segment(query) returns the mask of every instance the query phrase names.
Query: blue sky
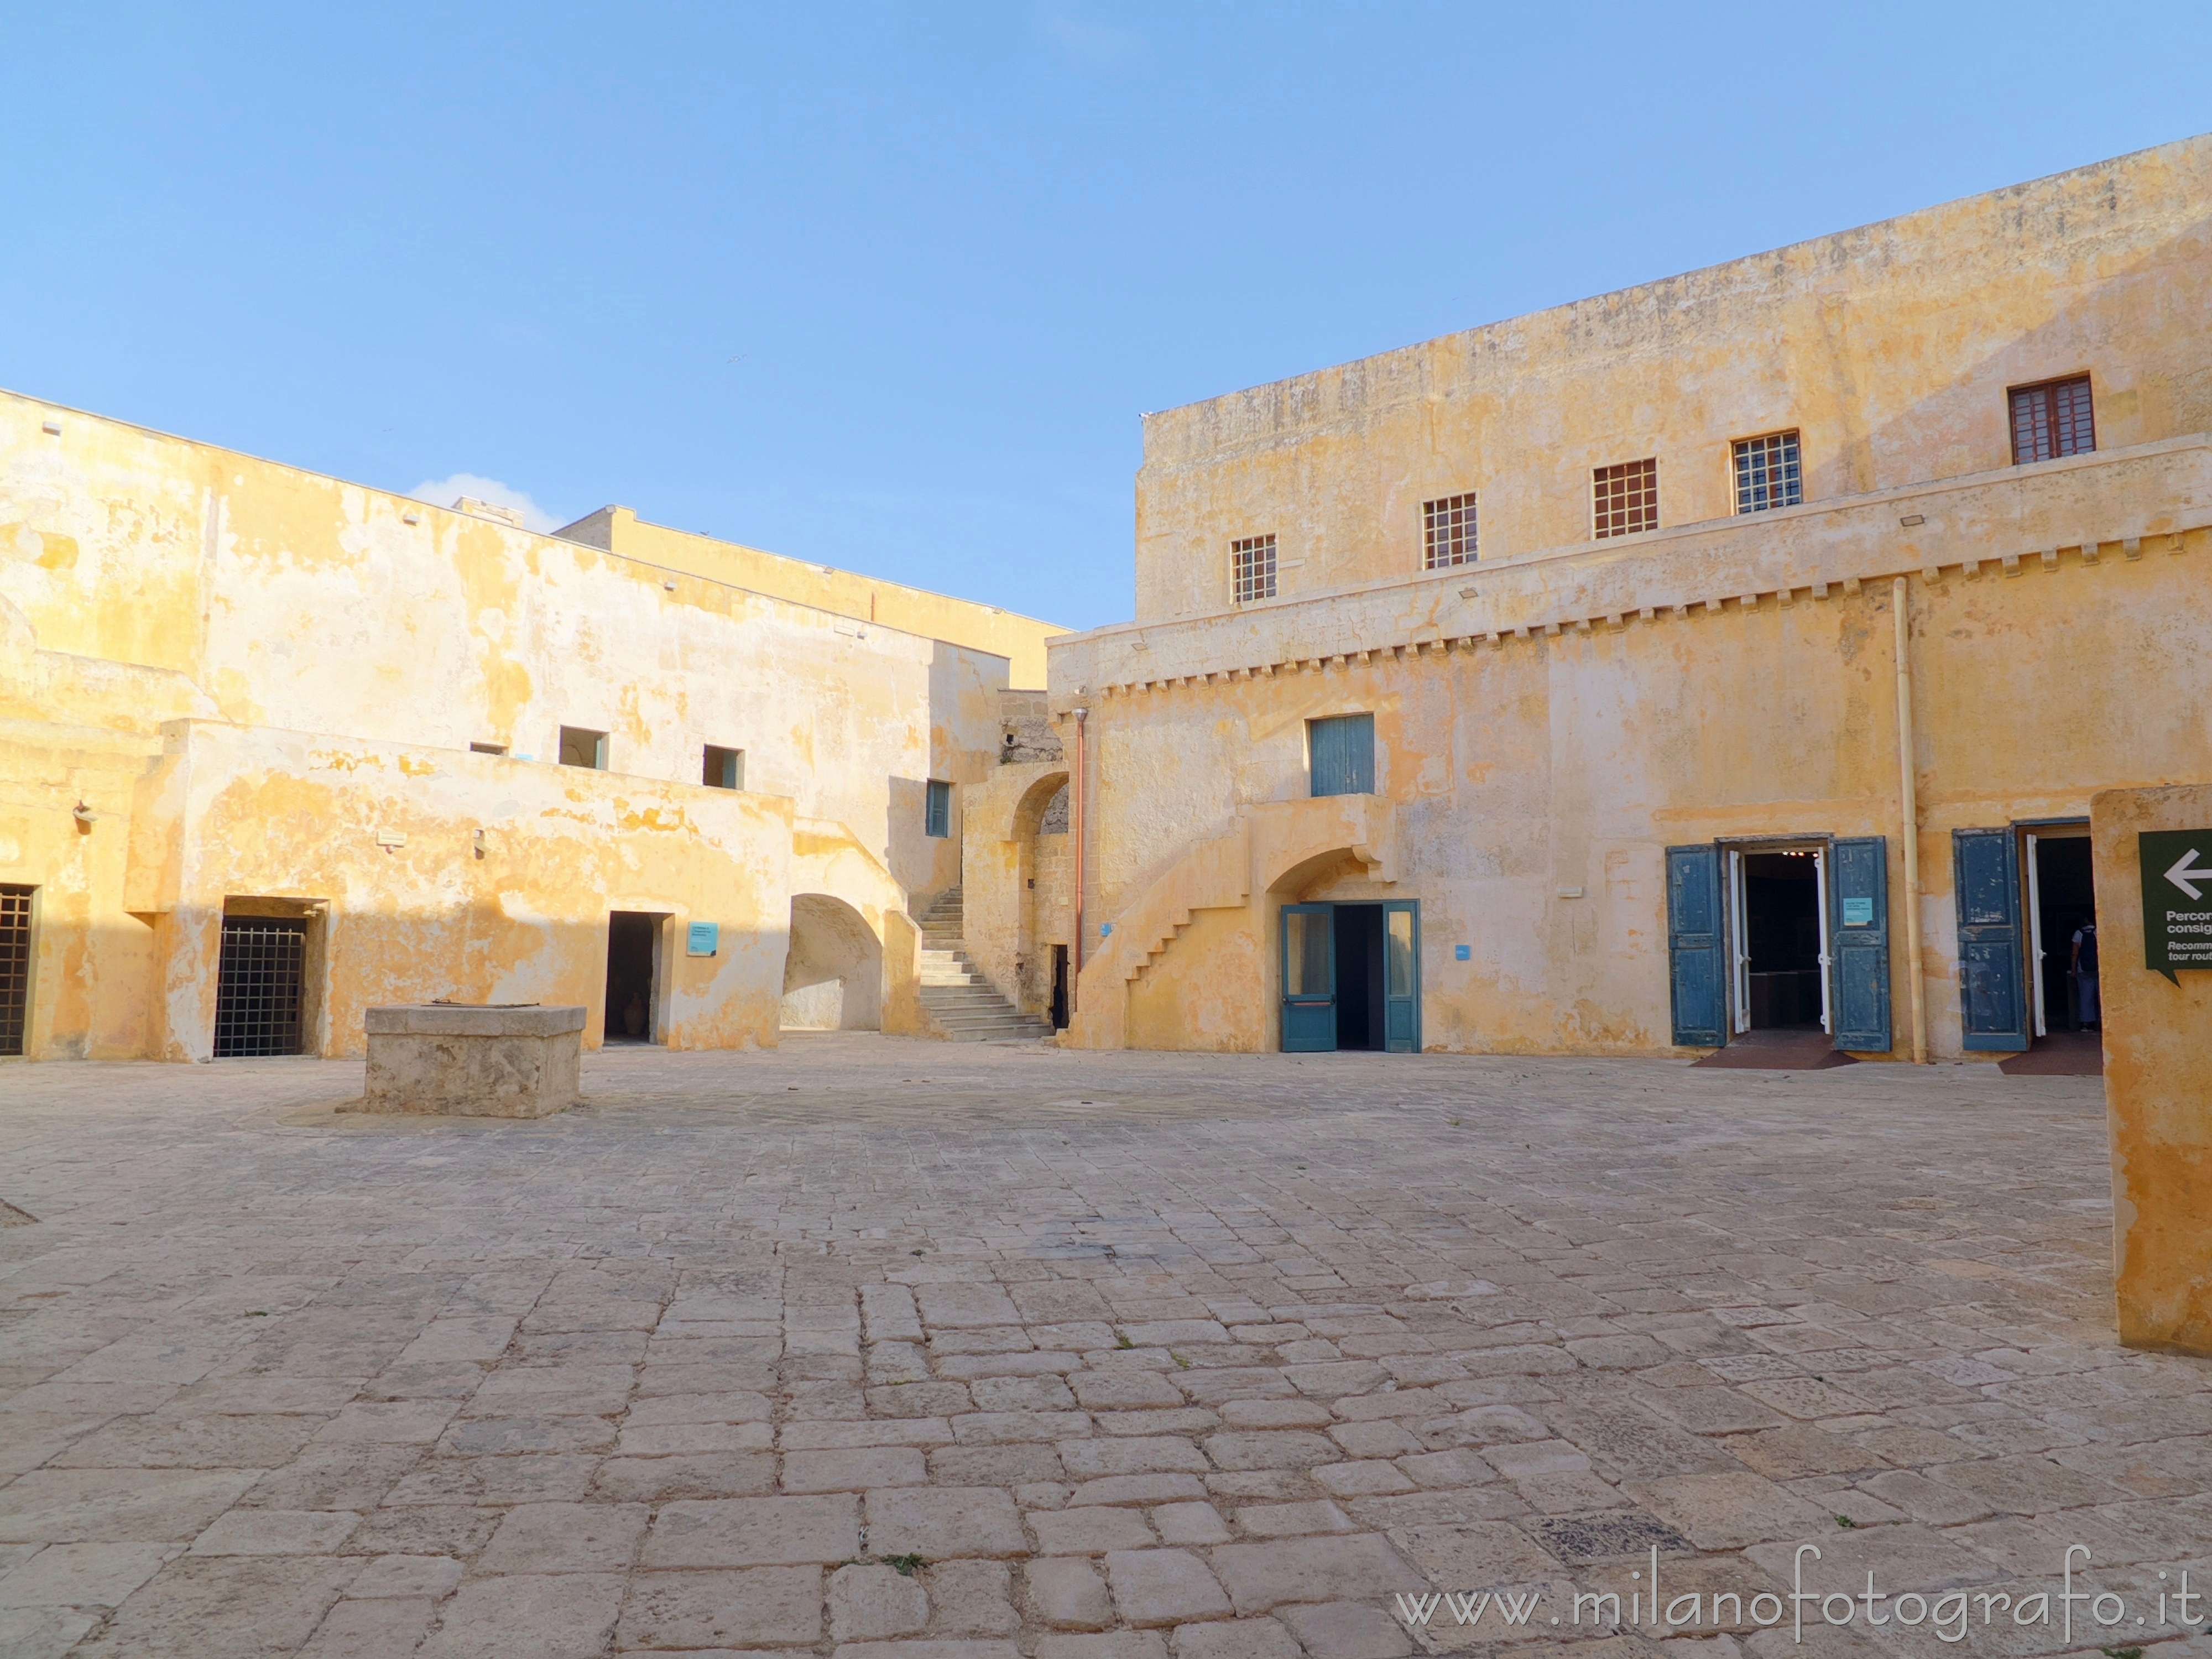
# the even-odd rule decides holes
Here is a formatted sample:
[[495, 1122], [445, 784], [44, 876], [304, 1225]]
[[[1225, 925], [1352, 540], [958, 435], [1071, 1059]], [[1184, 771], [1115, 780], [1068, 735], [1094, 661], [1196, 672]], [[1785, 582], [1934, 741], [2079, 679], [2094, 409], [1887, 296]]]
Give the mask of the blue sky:
[[2212, 7], [2148, 0], [2131, 5], [1127, 5], [979, 3], [952, 5], [11, 6], [0, 31], [7, 258], [0, 260], [0, 385], [397, 490], [465, 474], [526, 494], [554, 523], [619, 501], [649, 519], [1090, 626], [1127, 616], [1138, 415], [2212, 129]]

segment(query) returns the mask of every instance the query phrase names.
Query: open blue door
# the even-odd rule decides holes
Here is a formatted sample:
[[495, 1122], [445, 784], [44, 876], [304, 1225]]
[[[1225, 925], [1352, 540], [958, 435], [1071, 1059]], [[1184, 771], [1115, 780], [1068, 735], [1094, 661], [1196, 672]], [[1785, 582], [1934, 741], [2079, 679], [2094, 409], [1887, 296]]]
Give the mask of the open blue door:
[[1333, 1051], [1337, 1048], [1334, 907], [1327, 903], [1285, 905], [1281, 911], [1282, 966], [1282, 1049], [1285, 1052]]
[[1720, 868], [1717, 848], [1711, 844], [1668, 848], [1666, 851], [1668, 923], [1670, 965], [1673, 1042], [1679, 1046], [1719, 1047], [1725, 1042]]
[[2002, 829], [1954, 830], [1954, 894], [1956, 898], [1964, 1048], [1970, 1052], [2020, 1052], [2027, 1048], [2021, 923], [2020, 877], [2015, 835], [2009, 826]]
[[1838, 838], [1832, 842], [1829, 940], [1832, 1019], [1834, 1047], [1839, 1050], [1884, 1053], [1893, 1048], [1885, 837]]
[[1419, 1000], [1420, 988], [1418, 901], [1384, 902], [1385, 1048], [1391, 1053], [1419, 1053], [1421, 1048]]

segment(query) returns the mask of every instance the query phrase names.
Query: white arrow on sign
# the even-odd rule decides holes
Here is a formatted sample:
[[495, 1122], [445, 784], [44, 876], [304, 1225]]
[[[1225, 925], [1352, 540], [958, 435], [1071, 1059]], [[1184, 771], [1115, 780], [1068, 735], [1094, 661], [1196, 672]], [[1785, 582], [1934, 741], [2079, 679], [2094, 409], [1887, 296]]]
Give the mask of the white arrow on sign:
[[2190, 848], [2166, 873], [2166, 878], [2183, 891], [2193, 901], [2201, 899], [2201, 890], [2196, 884], [2198, 880], [2212, 881], [2212, 869], [2192, 866], [2192, 862], [2198, 855], [2198, 848]]

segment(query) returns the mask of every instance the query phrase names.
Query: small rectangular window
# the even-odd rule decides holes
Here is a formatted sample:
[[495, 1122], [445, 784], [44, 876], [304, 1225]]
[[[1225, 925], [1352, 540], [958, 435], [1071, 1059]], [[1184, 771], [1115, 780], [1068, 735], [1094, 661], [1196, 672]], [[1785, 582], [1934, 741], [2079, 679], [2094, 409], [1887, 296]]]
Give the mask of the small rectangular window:
[[1425, 548], [1425, 568], [1437, 569], [1474, 562], [1477, 556], [1477, 497], [1470, 492], [1424, 503]]
[[489, 756], [505, 756], [507, 752], [507, 745], [499, 744], [471, 741], [469, 745], [470, 751], [476, 754]]
[[742, 790], [744, 787], [744, 750], [706, 744], [703, 751], [702, 769], [702, 783], [707, 787], [731, 790]]
[[1232, 542], [1232, 581], [1236, 603], [1241, 604], [1277, 596], [1277, 541], [1273, 533], [1236, 540]]
[[1593, 475], [1593, 534], [1599, 538], [1636, 533], [1658, 527], [1657, 465], [1655, 458], [1595, 469]]
[[559, 728], [559, 763], [567, 766], [604, 770], [608, 767], [606, 732], [563, 726]]
[[1736, 512], [1741, 514], [1802, 504], [1802, 497], [1799, 434], [1793, 430], [1736, 442], [1733, 447]]
[[0, 884], [0, 1055], [21, 1056], [25, 1052], [31, 960], [31, 908], [34, 889], [27, 885]]
[[1374, 793], [1374, 730], [1371, 713], [1314, 720], [1308, 722], [1310, 759], [1310, 793], [1315, 797]]
[[2095, 451], [2096, 447], [2090, 377], [2082, 375], [2013, 390], [2009, 392], [2013, 455], [2015, 465]]
[[932, 780], [927, 782], [925, 835], [933, 838], [945, 838], [950, 836], [950, 810], [952, 785], [948, 781]]

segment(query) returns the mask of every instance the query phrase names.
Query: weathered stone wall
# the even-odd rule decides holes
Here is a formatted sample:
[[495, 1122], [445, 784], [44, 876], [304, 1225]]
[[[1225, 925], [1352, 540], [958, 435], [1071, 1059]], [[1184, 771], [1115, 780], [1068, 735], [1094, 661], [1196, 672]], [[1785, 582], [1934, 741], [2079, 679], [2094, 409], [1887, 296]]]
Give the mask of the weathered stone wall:
[[2007, 387], [2089, 372], [2100, 447], [2120, 447], [2211, 428], [2212, 137], [2200, 137], [1148, 416], [1137, 491], [1137, 617], [1146, 622], [1227, 609], [1231, 538], [1274, 533], [1285, 598], [1415, 575], [1423, 568], [1423, 501], [1475, 491], [1482, 562], [1580, 544], [1591, 537], [1591, 468], [1656, 457], [1662, 524], [1680, 526], [1734, 512], [1730, 441], [1790, 428], [1800, 431], [1808, 502], [1967, 474], [2009, 461]]

